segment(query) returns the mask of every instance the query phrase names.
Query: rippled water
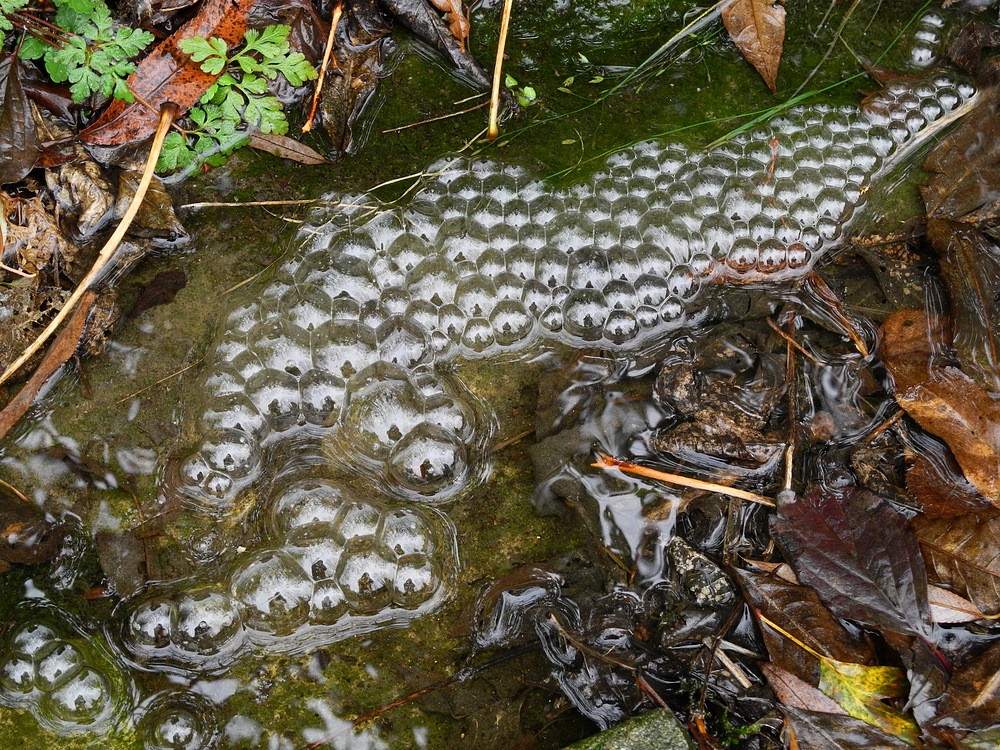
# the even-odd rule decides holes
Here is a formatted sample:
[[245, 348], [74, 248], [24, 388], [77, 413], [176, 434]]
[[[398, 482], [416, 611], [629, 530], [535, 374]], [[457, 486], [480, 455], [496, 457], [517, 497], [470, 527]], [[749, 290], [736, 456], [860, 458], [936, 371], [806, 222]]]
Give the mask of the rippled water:
[[[162, 495], [223, 530], [187, 553], [201, 564], [195, 574], [153, 584], [117, 605], [101, 638], [39, 598], [24, 600], [0, 650], [0, 703], [29, 711], [43, 727], [61, 735], [137, 730], [145, 747], [194, 748], [260, 742], [264, 728], [243, 714], [218, 718], [211, 688], [225, 693], [229, 671], [263, 653], [304, 653], [345, 638], [407, 623], [437, 610], [452, 593], [461, 549], [445, 506], [468, 496], [488, 475], [496, 427], [494, 413], [460, 381], [452, 362], [535, 352], [546, 341], [618, 352], [638, 352], [666, 334], [699, 323], [699, 298], [717, 284], [771, 283], [802, 278], [829, 252], [882, 173], [972, 102], [974, 87], [946, 73], [923, 79], [892, 84], [860, 107], [801, 106], [712, 151], [692, 151], [680, 144], [649, 142], [618, 152], [592, 181], [558, 191], [523, 169], [495, 162], [448, 158], [433, 163], [418, 195], [400, 208], [364, 195], [336, 197], [300, 231], [301, 248], [227, 317], [202, 384], [204, 409], [183, 419], [197, 447], [169, 460], [161, 482]], [[604, 507], [617, 507], [624, 518], [601, 514], [610, 547], [620, 535], [627, 549], [638, 549], [641, 530], [628, 521], [641, 511], [601, 500], [611, 492], [598, 478], [589, 489]], [[941, 19], [928, 14], [918, 27], [912, 62], [927, 65]], [[177, 685], [146, 694], [135, 676], [148, 671], [168, 675]], [[542, 576], [524, 589], [527, 598], [551, 597], [556, 583]], [[323, 702], [310, 707], [328, 726], [317, 734], [346, 728]], [[376, 737], [361, 736], [358, 743], [379, 746]]]

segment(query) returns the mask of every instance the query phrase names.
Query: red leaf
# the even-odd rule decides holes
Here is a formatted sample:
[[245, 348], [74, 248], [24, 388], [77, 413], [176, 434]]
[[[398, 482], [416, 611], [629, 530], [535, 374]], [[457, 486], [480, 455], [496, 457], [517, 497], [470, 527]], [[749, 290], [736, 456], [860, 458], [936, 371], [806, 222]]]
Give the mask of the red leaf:
[[241, 41], [247, 28], [247, 15], [256, 0], [205, 0], [198, 14], [163, 42], [139, 64], [138, 69], [128, 78], [128, 85], [136, 100], [131, 103], [116, 99], [97, 120], [80, 133], [79, 140], [92, 145], [113, 146], [144, 140], [155, 132], [159, 119], [159, 107], [168, 100], [178, 106], [178, 117], [192, 107], [219, 76], [207, 73], [180, 50], [179, 41], [197, 36], [222, 38], [230, 47]]

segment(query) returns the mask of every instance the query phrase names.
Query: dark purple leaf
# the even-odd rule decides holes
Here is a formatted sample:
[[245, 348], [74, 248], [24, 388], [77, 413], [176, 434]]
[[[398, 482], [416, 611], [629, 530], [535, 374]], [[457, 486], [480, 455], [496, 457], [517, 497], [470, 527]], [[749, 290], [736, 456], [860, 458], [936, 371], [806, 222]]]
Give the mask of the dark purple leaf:
[[12, 54], [0, 59], [0, 184], [19, 182], [33, 168], [39, 152], [38, 140], [30, 102], [25, 95], [20, 79], [20, 61]]
[[928, 637], [931, 630], [926, 575], [917, 539], [906, 520], [881, 499], [866, 490], [849, 487], [842, 490], [815, 488], [794, 500], [779, 503], [777, 518], [772, 520], [772, 531], [786, 558], [791, 561], [801, 582], [815, 589], [821, 599], [835, 615], [881, 630]]

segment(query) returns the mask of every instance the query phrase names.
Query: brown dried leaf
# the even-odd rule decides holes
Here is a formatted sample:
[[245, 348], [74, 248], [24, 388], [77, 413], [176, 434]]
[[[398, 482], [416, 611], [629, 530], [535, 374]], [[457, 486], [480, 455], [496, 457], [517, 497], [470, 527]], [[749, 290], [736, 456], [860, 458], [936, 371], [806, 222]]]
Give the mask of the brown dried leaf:
[[308, 146], [292, 138], [282, 135], [255, 133], [250, 135], [249, 144], [252, 148], [269, 153], [280, 158], [288, 159], [304, 165], [317, 165], [331, 163], [330, 161]]
[[1000, 613], [1000, 550], [996, 541], [1000, 538], [1000, 511], [990, 510], [979, 514], [940, 519], [915, 518], [913, 523], [929, 569], [937, 580], [971, 600], [979, 610], [988, 614]]
[[931, 607], [932, 618], [934, 622], [948, 624], [963, 623], [992, 617], [983, 613], [969, 600], [953, 592], [934, 585], [928, 585], [928, 596]]
[[984, 729], [996, 724], [1000, 711], [1000, 644], [994, 643], [982, 654], [954, 673], [940, 702], [938, 715], [934, 723], [941, 726], [966, 730]]
[[934, 348], [933, 342], [937, 336], [924, 311], [900, 311], [889, 316], [883, 324], [880, 351], [883, 360], [895, 383], [895, 397], [900, 406], [927, 431], [943, 439], [948, 445], [966, 476], [987, 499], [1000, 507], [1000, 404], [963, 372], [951, 366], [937, 366], [930, 355]]
[[926, 517], [951, 517], [984, 510], [992, 506], [964, 476], [953, 456], [941, 442], [929, 435], [914, 433], [909, 436], [913, 444], [905, 451], [906, 465], [906, 489], [920, 505], [921, 514]]
[[722, 9], [722, 19], [731, 38], [744, 57], [760, 74], [773, 94], [776, 90], [776, 81], [783, 48], [786, 12], [782, 4], [775, 0], [733, 0]]
[[255, 0], [205, 0], [198, 14], [155, 48], [140, 64], [127, 83], [136, 100], [131, 103], [116, 99], [98, 119], [79, 134], [79, 140], [92, 145], [115, 146], [144, 140], [155, 132], [159, 121], [159, 108], [168, 101], [178, 106], [178, 117], [196, 103], [208, 88], [220, 76], [207, 73], [179, 48], [179, 41], [196, 36], [216, 37], [224, 40], [230, 47], [241, 41], [247, 28], [246, 17]]
[[445, 14], [445, 19], [452, 34], [459, 42], [461, 49], [465, 49], [470, 31], [470, 24], [461, 0], [430, 0], [431, 4], [437, 9]]

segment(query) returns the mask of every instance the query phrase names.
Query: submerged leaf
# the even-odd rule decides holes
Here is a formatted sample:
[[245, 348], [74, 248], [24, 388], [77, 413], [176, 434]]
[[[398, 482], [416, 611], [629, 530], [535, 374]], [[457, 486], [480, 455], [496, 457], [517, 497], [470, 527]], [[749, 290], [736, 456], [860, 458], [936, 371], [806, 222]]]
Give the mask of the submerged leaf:
[[722, 9], [722, 19], [731, 38], [744, 57], [760, 74], [771, 91], [775, 93], [778, 69], [783, 49], [786, 13], [784, 7], [776, 0], [733, 0]]
[[941, 272], [948, 289], [954, 330], [954, 342], [963, 370], [989, 391], [1000, 392], [1000, 245], [977, 228], [958, 222], [930, 219], [928, 223], [928, 236], [940, 256]]
[[818, 487], [792, 501], [779, 503], [778, 516], [772, 520], [772, 531], [786, 558], [792, 561], [801, 582], [812, 587], [835, 615], [880, 629], [928, 637], [930, 632], [925, 569], [917, 539], [904, 518], [878, 497], [864, 490], [852, 487], [839, 491]]
[[951, 518], [935, 519], [915, 518], [914, 526], [929, 567], [937, 580], [969, 598], [978, 609], [988, 614], [1000, 613], [1000, 551], [997, 547], [997, 541], [1000, 537], [1000, 511], [989, 510], [982, 513]]
[[880, 353], [895, 383], [895, 399], [924, 429], [941, 438], [947, 443], [966, 476], [984, 496], [996, 505], [1000, 503], [1000, 404], [963, 372], [954, 367], [937, 365], [933, 360], [934, 345], [928, 344], [938, 338], [924, 311], [900, 311], [892, 315], [883, 323]]
[[837, 715], [804, 710], [783, 706], [780, 710], [785, 716], [789, 726], [793, 731], [799, 747], [810, 750], [843, 750], [847, 748], [865, 748], [865, 750], [901, 750], [908, 747], [906, 743], [887, 735], [875, 727], [848, 716]]
[[782, 705], [825, 713], [847, 715], [843, 707], [817, 688], [802, 680], [794, 675], [779, 668], [770, 663], [762, 663], [760, 667], [769, 685]]
[[949, 682], [939, 704], [939, 711], [935, 721], [938, 725], [965, 730], [985, 729], [996, 724], [1000, 711], [1000, 644], [995, 643], [964, 667], [956, 671]]

